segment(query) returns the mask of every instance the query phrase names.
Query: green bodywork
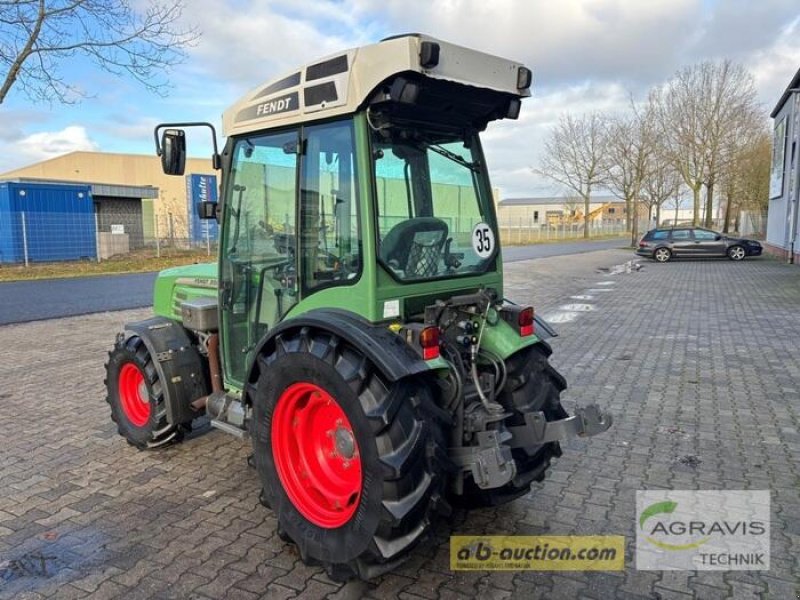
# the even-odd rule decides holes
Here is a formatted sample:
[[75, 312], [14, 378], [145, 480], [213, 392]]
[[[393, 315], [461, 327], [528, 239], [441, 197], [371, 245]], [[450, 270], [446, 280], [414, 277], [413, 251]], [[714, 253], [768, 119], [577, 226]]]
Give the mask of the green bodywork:
[[[401, 323], [402, 319], [382, 320], [383, 303], [387, 300], [400, 300], [402, 316], [404, 303], [420, 297], [425, 298], [431, 294], [430, 283], [405, 285], [397, 284], [377, 263], [368, 268], [365, 264], [365, 274], [357, 284], [347, 289], [335, 288], [319, 292], [301, 301], [290, 310], [286, 318], [294, 317], [315, 308], [340, 308], [366, 316], [371, 322]], [[215, 262], [170, 268], [159, 273], [154, 288], [154, 311], [157, 315], [181, 322], [181, 302], [200, 297], [218, 297], [218, 266]], [[490, 314], [480, 345], [504, 360], [523, 348], [540, 342], [536, 336], [521, 338], [505, 321], [492, 319]], [[444, 297], [474, 291], [473, 287], [465, 290], [462, 280], [438, 281], [436, 293]], [[245, 374], [241, 373], [238, 377], [226, 379], [226, 388], [232, 391], [241, 391]], [[426, 362], [432, 370], [449, 370], [448, 363], [441, 357]], [[496, 285], [497, 273], [476, 278], [486, 287]], [[380, 287], [369, 285], [368, 271], [372, 271], [384, 285]], [[255, 356], [248, 356], [247, 362], [248, 370]]]
[[[316, 290], [310, 293], [297, 292], [285, 301], [288, 305], [281, 310], [276, 301], [276, 291], [280, 295], [278, 270], [271, 264], [286, 264], [276, 255], [253, 255], [242, 258], [240, 231], [232, 233], [229, 216], [235, 197], [230, 190], [222, 192], [225, 204], [220, 251], [221, 267], [214, 263], [172, 268], [160, 273], [155, 284], [154, 305], [156, 314], [181, 321], [181, 302], [198, 297], [219, 297], [223, 371], [226, 389], [241, 391], [254, 360], [259, 338], [279, 321], [293, 318], [313, 309], [343, 309], [357, 314], [371, 322], [389, 325], [406, 322], [411, 315], [418, 315], [437, 300], [476, 292], [483, 288], [492, 288], [502, 299], [502, 259], [499, 250], [485, 272], [431, 280], [403, 282], [392, 276], [376, 258], [379, 253], [376, 225], [379, 217], [376, 206], [374, 177], [361, 176], [354, 179], [355, 192], [350, 197], [357, 197], [362, 262], [358, 277], [349, 282]], [[490, 314], [481, 336], [481, 345], [503, 360], [540, 340], [535, 336], [521, 337], [504, 321]], [[362, 175], [373, 171], [368, 124], [362, 113], [352, 118], [352, 132], [355, 150], [353, 156], [354, 168]], [[238, 273], [234, 288], [250, 281], [257, 294], [251, 290], [243, 303], [228, 294], [227, 304], [223, 298], [227, 273]], [[493, 201], [484, 199], [483, 219], [496, 230]], [[432, 370], [449, 369], [445, 360], [440, 358], [427, 362]], [[491, 188], [486, 177], [480, 184], [484, 198], [491, 198]], [[223, 188], [234, 188], [229, 170], [223, 174]], [[237, 256], [226, 256], [226, 248], [236, 247]], [[236, 140], [229, 140], [229, 156], [236, 147]], [[241, 195], [235, 217], [241, 216]]]
[[181, 322], [181, 303], [199, 297], [209, 297], [216, 298], [218, 294], [218, 263], [203, 263], [186, 266], [175, 267], [161, 271], [154, 284], [154, 314]]

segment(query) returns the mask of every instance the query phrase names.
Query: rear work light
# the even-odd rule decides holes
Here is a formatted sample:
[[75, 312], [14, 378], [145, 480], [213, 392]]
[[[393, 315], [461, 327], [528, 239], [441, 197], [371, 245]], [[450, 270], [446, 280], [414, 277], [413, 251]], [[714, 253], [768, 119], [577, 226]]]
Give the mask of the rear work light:
[[522, 337], [532, 336], [534, 332], [534, 311], [533, 307], [525, 307], [518, 315], [519, 335]]
[[522, 337], [527, 337], [535, 334], [535, 327], [534, 308], [531, 306], [522, 306], [514, 304], [507, 304], [502, 306], [499, 312], [500, 317], [515, 331]]
[[431, 360], [440, 357], [440, 332], [438, 326], [430, 326], [422, 330], [419, 337], [419, 343], [422, 348], [423, 360]]

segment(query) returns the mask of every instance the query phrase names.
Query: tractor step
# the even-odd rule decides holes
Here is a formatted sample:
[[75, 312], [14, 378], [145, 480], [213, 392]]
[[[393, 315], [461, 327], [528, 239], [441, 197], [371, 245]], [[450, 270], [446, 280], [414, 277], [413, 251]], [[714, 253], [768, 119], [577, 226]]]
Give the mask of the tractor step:
[[220, 430], [224, 432], [232, 435], [240, 439], [245, 439], [249, 433], [245, 430], [235, 426], [228, 423], [217, 420], [211, 420], [210, 423], [211, 426]]

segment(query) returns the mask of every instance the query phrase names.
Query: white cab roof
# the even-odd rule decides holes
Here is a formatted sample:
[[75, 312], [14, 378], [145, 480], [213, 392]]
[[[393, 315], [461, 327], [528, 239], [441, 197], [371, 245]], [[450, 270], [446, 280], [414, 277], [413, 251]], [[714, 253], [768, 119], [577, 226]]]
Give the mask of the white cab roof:
[[[394, 75], [406, 72], [420, 73], [430, 77], [511, 94], [522, 97], [531, 95], [528, 88], [520, 90], [517, 86], [519, 71], [524, 66], [519, 63], [445, 42], [426, 36], [414, 34], [390, 39], [377, 43], [337, 53], [264, 83], [248, 93], [223, 114], [223, 134], [228, 136], [355, 112], [380, 84]], [[420, 54], [424, 41], [439, 44], [439, 60], [435, 67], [423, 68], [420, 64]]]

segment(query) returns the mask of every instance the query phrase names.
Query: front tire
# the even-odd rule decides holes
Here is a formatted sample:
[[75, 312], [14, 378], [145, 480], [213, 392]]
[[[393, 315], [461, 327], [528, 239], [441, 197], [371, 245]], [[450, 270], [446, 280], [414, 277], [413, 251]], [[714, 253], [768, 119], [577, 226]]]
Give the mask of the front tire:
[[738, 245], [734, 245], [729, 248], [727, 252], [728, 257], [732, 260], [737, 262], [742, 260], [746, 257], [746, 252], [743, 247]]
[[426, 534], [437, 508], [445, 507], [441, 497], [445, 472], [440, 461], [445, 454], [445, 439], [441, 419], [444, 415], [434, 404], [427, 383], [409, 378], [390, 383], [361, 352], [330, 333], [306, 329], [280, 335], [272, 351], [258, 358], [258, 379], [247, 388], [253, 405], [253, 442], [256, 466], [263, 485], [263, 499], [277, 514], [279, 535], [296, 543], [304, 562], [323, 565], [331, 577], [340, 581], [355, 576], [368, 579], [394, 568]]
[[111, 409], [111, 418], [117, 424], [118, 432], [132, 445], [140, 449], [159, 447], [182, 439], [183, 428], [169, 424], [166, 417], [167, 413], [163, 388], [151, 356], [142, 339], [134, 335], [127, 339], [123, 338], [118, 339], [113, 350], [109, 354], [109, 360], [106, 366], [107, 401]]
[[665, 263], [669, 261], [672, 256], [672, 252], [667, 248], [657, 248], [654, 252], [653, 256], [654, 260], [661, 263]]

